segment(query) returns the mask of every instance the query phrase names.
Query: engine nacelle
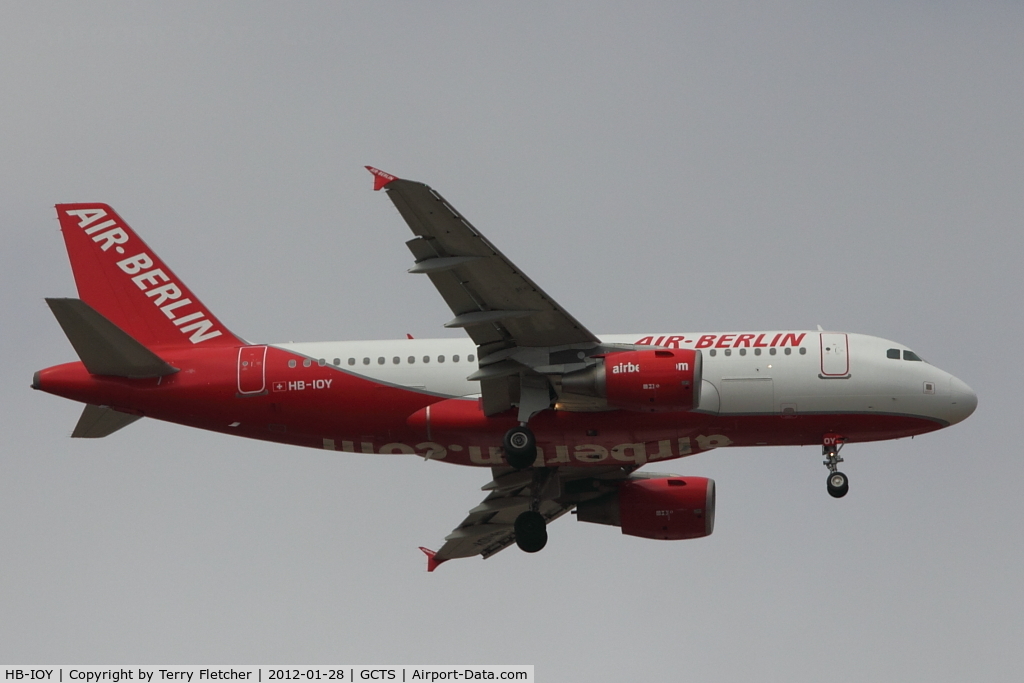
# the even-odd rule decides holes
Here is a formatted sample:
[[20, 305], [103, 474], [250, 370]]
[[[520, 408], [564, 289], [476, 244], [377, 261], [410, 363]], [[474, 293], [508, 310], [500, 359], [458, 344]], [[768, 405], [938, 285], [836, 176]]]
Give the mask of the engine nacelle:
[[561, 381], [563, 392], [606, 399], [609, 406], [630, 410], [656, 412], [693, 410], [699, 403], [702, 378], [702, 358], [700, 350], [682, 349], [617, 352], [600, 358], [597, 364], [584, 370], [563, 375]]
[[607, 496], [578, 504], [576, 518], [580, 521], [620, 526], [623, 534], [659, 540], [678, 540], [704, 537], [713, 533], [715, 506], [715, 486], [713, 480], [700, 477], [663, 477], [646, 479], [629, 479], [620, 484], [617, 491]]

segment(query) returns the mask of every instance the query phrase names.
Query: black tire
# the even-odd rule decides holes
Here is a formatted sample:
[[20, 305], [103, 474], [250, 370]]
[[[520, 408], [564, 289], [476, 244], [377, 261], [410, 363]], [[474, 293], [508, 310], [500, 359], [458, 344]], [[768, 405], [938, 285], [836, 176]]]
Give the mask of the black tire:
[[521, 470], [534, 464], [537, 454], [536, 440], [531, 430], [524, 426], [518, 426], [509, 430], [504, 437], [503, 446], [508, 465], [517, 470]]
[[835, 498], [842, 498], [849, 492], [849, 484], [847, 476], [842, 471], [828, 474], [827, 483], [827, 489], [829, 494]]
[[547, 534], [545, 520], [539, 512], [525, 511], [516, 518], [514, 528], [517, 546], [526, 553], [535, 553], [544, 548], [547, 542]]

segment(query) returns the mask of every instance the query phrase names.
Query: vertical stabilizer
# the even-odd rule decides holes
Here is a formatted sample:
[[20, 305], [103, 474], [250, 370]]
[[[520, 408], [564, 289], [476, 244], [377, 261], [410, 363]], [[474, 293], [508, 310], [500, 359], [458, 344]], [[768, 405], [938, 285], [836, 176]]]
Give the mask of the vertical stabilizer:
[[230, 332], [107, 204], [58, 204], [56, 208], [81, 300], [145, 347], [193, 345], [207, 346], [240, 345], [245, 343]]

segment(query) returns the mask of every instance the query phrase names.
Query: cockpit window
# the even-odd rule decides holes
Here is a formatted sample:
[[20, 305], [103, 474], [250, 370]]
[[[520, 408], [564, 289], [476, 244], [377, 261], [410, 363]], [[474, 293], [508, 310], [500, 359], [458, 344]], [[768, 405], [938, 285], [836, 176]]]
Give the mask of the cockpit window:
[[900, 349], [888, 349], [886, 353], [888, 359], [900, 359]]
[[908, 350], [903, 350], [903, 360], [910, 361], [923, 361], [917, 354], [913, 352]]

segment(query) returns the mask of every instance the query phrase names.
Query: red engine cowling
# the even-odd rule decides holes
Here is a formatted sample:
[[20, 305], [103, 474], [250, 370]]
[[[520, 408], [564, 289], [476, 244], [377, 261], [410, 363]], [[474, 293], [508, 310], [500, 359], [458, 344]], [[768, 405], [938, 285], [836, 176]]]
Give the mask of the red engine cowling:
[[610, 406], [630, 410], [656, 412], [693, 410], [699, 403], [702, 378], [702, 359], [700, 351], [688, 349], [629, 351], [605, 355], [596, 365], [581, 371], [567, 374], [562, 377], [562, 390], [569, 393], [605, 398]]
[[666, 477], [647, 479], [631, 479], [620, 484], [616, 493], [606, 497], [582, 503], [576, 508], [578, 521], [607, 524], [621, 527], [623, 534], [662, 540], [678, 540], [704, 537], [713, 533], [715, 505], [715, 486], [713, 480], [700, 477]]

